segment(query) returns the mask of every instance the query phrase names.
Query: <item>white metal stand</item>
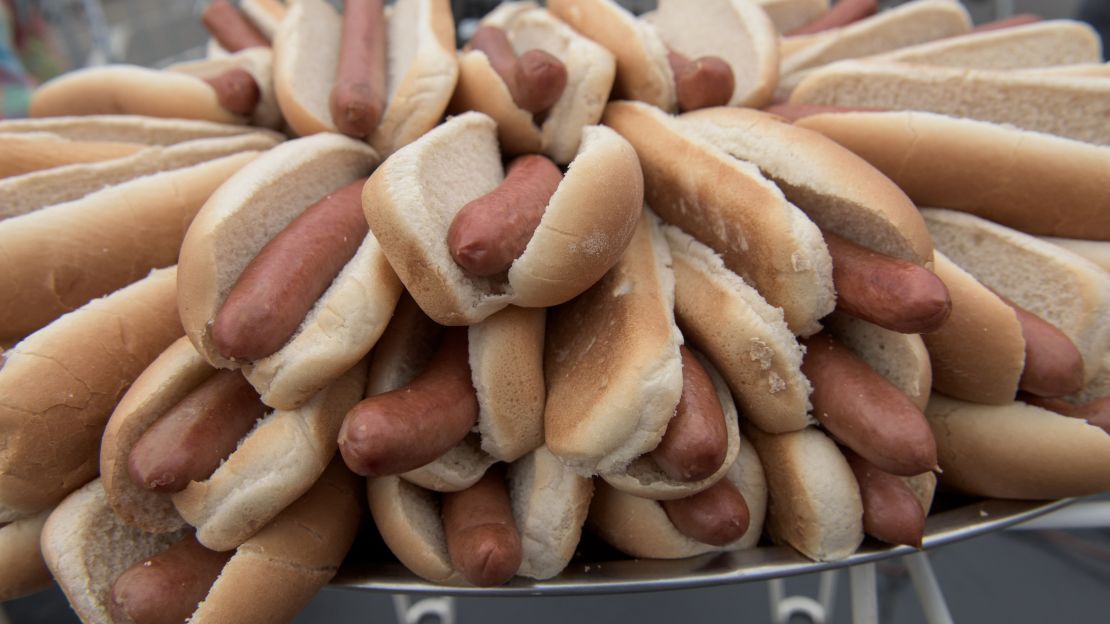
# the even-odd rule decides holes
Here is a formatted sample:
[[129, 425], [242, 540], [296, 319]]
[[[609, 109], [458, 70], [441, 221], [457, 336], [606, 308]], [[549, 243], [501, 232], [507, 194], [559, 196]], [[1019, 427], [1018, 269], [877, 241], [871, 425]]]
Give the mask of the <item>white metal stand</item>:
[[392, 599], [398, 624], [419, 624], [423, 618], [430, 616], [435, 617], [438, 624], [455, 624], [456, 618], [455, 599], [451, 597], [436, 597], [420, 599], [414, 602], [409, 596], [400, 594], [393, 594]]

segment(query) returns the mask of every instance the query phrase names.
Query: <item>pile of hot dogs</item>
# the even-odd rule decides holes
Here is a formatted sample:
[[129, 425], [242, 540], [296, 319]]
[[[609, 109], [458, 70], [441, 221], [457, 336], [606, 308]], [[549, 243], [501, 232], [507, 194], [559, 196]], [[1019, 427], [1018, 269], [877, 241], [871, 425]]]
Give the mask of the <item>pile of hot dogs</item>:
[[[0, 122], [0, 145], [16, 156], [0, 164], [0, 282], [12, 294], [0, 308], [0, 433], [0, 543], [10, 544], [0, 597], [20, 596], [55, 577], [85, 621], [272, 621], [290, 618], [336, 573], [368, 508], [379, 536], [412, 572], [436, 583], [486, 585], [556, 576], [570, 562], [584, 527], [630, 556], [672, 558], [757, 546], [763, 536], [819, 560], [846, 557], [865, 539], [920, 546], [936, 483], [978, 496], [1052, 498], [1110, 490], [1110, 317], [1110, 275], [1096, 263], [1110, 234], [1110, 147], [996, 124], [990, 110], [970, 106], [958, 117], [926, 112], [948, 86], [903, 106], [895, 95], [848, 106], [919, 109], [847, 111], [801, 94], [869, 92], [856, 76], [820, 91], [850, 58], [869, 56], [860, 73], [892, 64], [973, 66], [991, 80], [1090, 94], [1107, 88], [1082, 41], [1045, 69], [988, 66], [1013, 48], [1052, 47], [1076, 25], [1039, 22], [976, 35], [957, 2], [922, 0], [876, 15], [874, 3], [716, 0], [696, 9], [672, 1], [639, 18], [609, 0], [568, 0], [500, 5], [457, 53], [449, 4], [443, 0], [348, 0], [341, 15], [323, 0], [245, 0], [241, 8], [216, 0], [203, 16], [214, 40], [208, 60], [158, 71], [124, 67], [83, 70], [42, 86], [32, 103], [33, 120]], [[1062, 135], [1098, 136], [1077, 120]]]

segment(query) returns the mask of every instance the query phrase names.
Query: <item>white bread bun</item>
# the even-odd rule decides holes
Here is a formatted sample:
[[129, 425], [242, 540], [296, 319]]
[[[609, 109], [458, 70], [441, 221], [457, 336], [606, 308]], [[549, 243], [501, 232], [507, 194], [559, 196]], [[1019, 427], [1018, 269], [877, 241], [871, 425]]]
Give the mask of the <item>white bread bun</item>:
[[632, 147], [616, 133], [602, 126], [586, 126], [578, 152], [557, 189], [525, 251], [512, 264], [505, 279], [472, 276], [456, 264], [444, 243], [452, 219], [467, 203], [497, 188], [504, 176], [494, 120], [483, 114], [473, 112], [454, 117], [389, 158], [371, 177], [362, 194], [367, 219], [402, 282], [423, 310], [436, 322], [445, 325], [470, 325], [511, 304], [526, 307], [545, 307], [567, 301], [597, 281], [620, 256], [632, 234], [642, 207], [642, 173]]
[[679, 349], [682, 339], [674, 320], [674, 282], [668, 245], [660, 230], [657, 218], [645, 211], [629, 246], [614, 267], [595, 285], [568, 304], [551, 311], [544, 370], [547, 378], [547, 402], [545, 412], [545, 437], [548, 449], [580, 474], [617, 472], [658, 445], [679, 401], [682, 388], [682, 369]]
[[1110, 63], [1082, 63], [1084, 64], [1062, 65], [1042, 68], [1040, 67], [1019, 71], [1032, 75], [1098, 77], [1105, 78], [1110, 77]]
[[402, 479], [426, 489], [437, 492], [457, 492], [474, 485], [497, 460], [481, 448], [482, 438], [477, 432], [470, 432], [464, 439], [435, 460], [429, 463], [399, 475]]
[[286, 6], [282, 0], [242, 0], [238, 7], [252, 24], [267, 38], [272, 40], [279, 24], [284, 17], [286, 10]]
[[0, 291], [12, 294], [0, 301], [0, 338], [19, 338], [90, 301], [144, 277], [151, 269], [173, 265], [190, 222], [214, 190], [236, 171], [257, 156], [259, 152], [242, 152], [182, 168], [138, 178], [70, 202], [58, 204], [0, 222], [0, 248], [4, 248], [4, 264], [0, 266]]
[[47, 509], [35, 515], [6, 524], [0, 524], [0, 602], [4, 602], [28, 595], [51, 585], [52, 576], [43, 559], [40, 547], [40, 537], [43, 526], [52, 509]]
[[176, 311], [176, 269], [172, 268], [153, 271], [148, 277], [65, 315], [4, 352], [0, 378], [0, 439], [5, 440], [0, 452], [0, 523], [35, 514], [61, 500], [64, 496], [97, 475], [98, 465], [97, 455], [103, 427], [117, 403], [134, 379], [183, 332]]
[[0, 220], [33, 212], [43, 207], [79, 199], [110, 186], [140, 177], [188, 166], [245, 151], [264, 151], [276, 145], [281, 139], [280, 135], [268, 131], [224, 137], [200, 138], [166, 146], [152, 146], [123, 157], [92, 163], [67, 165], [0, 180]]
[[203, 79], [212, 79], [231, 69], [243, 69], [250, 74], [258, 88], [259, 100], [248, 118], [250, 124], [268, 128], [280, 128], [283, 123], [283, 117], [277, 103], [273, 77], [273, 53], [269, 48], [255, 47], [242, 50], [218, 59], [209, 59], [179, 63], [167, 66], [166, 71], [177, 72]]
[[986, 286], [1055, 326], [1070, 338], [1082, 355], [1087, 381], [1102, 368], [1103, 359], [1110, 348], [1110, 275], [1084, 258], [1026, 234], [965, 213], [938, 209], [921, 209], [938, 248]]
[[919, 110], [1010, 125], [1027, 130], [1047, 133], [1100, 145], [1110, 144], [1110, 126], [1102, 122], [1110, 113], [1110, 82], [1093, 77], [1059, 76], [1043, 76], [1022, 72], [979, 70], [905, 64], [845, 61], [821, 68], [802, 81], [790, 96], [790, 103], [900, 110]]
[[[264, 130], [236, 124], [223, 124], [193, 119], [172, 119], [135, 115], [112, 114], [0, 120], [0, 133], [48, 133], [73, 141], [115, 142], [138, 143], [149, 145], [169, 145], [199, 138], [223, 137], [254, 133], [269, 133]], [[274, 133], [270, 133], [277, 138], [284, 138]]]
[[[275, 353], [253, 362], [233, 362], [221, 357], [211, 341], [211, 324], [244, 268], [275, 234], [323, 196], [369, 173], [379, 159], [367, 145], [337, 134], [323, 134], [285, 143], [242, 168], [212, 195], [187, 231], [180, 254], [179, 310], [187, 334], [201, 353], [214, 365], [225, 368], [243, 365], [246, 376], [268, 406], [293, 410], [361, 359], [368, 352], [384, 330], [402, 289], [372, 233], [367, 234], [359, 249], [312, 308], [295, 334]], [[358, 317], [359, 323], [345, 322]]]
[[841, 343], [848, 347], [869, 366], [901, 390], [922, 411], [928, 401], [932, 384], [932, 370], [929, 354], [921, 335], [895, 332], [840, 312], [835, 312], [824, 320], [827, 330]]
[[713, 145], [684, 131], [680, 123], [656, 108], [638, 102], [613, 102], [608, 105], [603, 121], [623, 135], [634, 145], [644, 172], [646, 201], [665, 221], [681, 228], [722, 255], [724, 264], [754, 286], [770, 304], [782, 308], [792, 333], [809, 336], [820, 329], [819, 319], [831, 312], [836, 302], [832, 282], [832, 263], [818, 227], [790, 202], [775, 184], [763, 177], [756, 166], [737, 159]]
[[755, 0], [761, 7], [765, 11], [779, 33], [786, 33], [794, 30], [808, 23], [826, 12], [830, 7], [830, 0]]
[[724, 477], [734, 484], [743, 496], [749, 512], [749, 529], [737, 541], [721, 546], [713, 546], [693, 539], [683, 534], [672, 524], [660, 503], [623, 492], [602, 481], [598, 481], [587, 521], [588, 528], [612, 546], [633, 557], [667, 559], [683, 558], [706, 553], [754, 548], [762, 534], [767, 508], [767, 485], [763, 466], [755, 449], [749, 441], [742, 439], [739, 453], [730, 465]]
[[814, 115], [800, 119], [797, 124], [824, 134], [862, 157], [896, 182], [916, 204], [965, 211], [1030, 233], [1110, 240], [1110, 147], [1099, 146], [1002, 125], [923, 112], [859, 112]]
[[675, 277], [675, 315], [685, 338], [703, 352], [726, 380], [740, 410], [752, 424], [770, 432], [781, 432], [800, 429], [812, 423], [809, 413], [810, 382], [800, 371], [803, 351], [787, 326], [781, 309], [773, 307], [753, 288], [725, 266], [717, 254], [674, 226], [665, 226], [664, 230], [671, 252]]
[[7, 156], [0, 164], [0, 179], [72, 164], [104, 161], [129, 155], [144, 148], [142, 144], [113, 141], [74, 141], [54, 134], [43, 132], [0, 133], [0, 151]]
[[339, 57], [342, 23], [341, 15], [325, 0], [289, 0], [285, 16], [278, 26], [273, 38], [274, 63], [273, 67], [276, 96], [281, 112], [292, 131], [301, 136], [324, 132], [338, 132], [330, 114], [329, 101]]
[[712, 382], [725, 419], [727, 449], [724, 461], [713, 474], [697, 481], [682, 481], [669, 477], [647, 453], [636, 458], [626, 467], [617, 472], [601, 474], [602, 479], [618, 490], [635, 496], [659, 500], [670, 500], [693, 495], [709, 488], [726, 475], [741, 449], [737, 409], [726, 383], [719, 373], [703, 355], [695, 351], [691, 351], [708, 374]]
[[952, 262], [942, 252], [936, 251], [935, 272], [947, 287], [952, 305], [950, 316], [938, 330], [922, 335], [931, 362], [933, 388], [951, 396], [980, 403], [1001, 404], [1011, 402], [1016, 394], [1025, 360], [1025, 343], [1016, 312], [970, 274]]
[[1110, 241], [1095, 241], [1078, 239], [1041, 236], [1042, 240], [1064, 248], [1087, 259], [1104, 270], [1110, 273]]
[[1037, 500], [1089, 495], [1110, 489], [1110, 438], [1105, 431], [1081, 419], [1068, 417], [1019, 402], [990, 406], [973, 404], [933, 394], [926, 413], [936, 436], [943, 483], [964, 492], [988, 497]]
[[767, 527], [770, 537], [776, 542], [790, 545], [806, 557], [818, 561], [841, 559], [853, 554], [863, 540], [863, 507], [857, 482], [846, 460], [833, 440], [820, 430], [814, 427], [782, 434], [766, 434], [753, 427], [744, 427], [763, 463], [769, 497]]
[[568, 164], [577, 154], [584, 126], [598, 124], [613, 84], [616, 68], [613, 56], [608, 50], [581, 35], [532, 1], [503, 3], [480, 22], [504, 30], [517, 55], [535, 49], [543, 50], [561, 61], [567, 71], [567, 85], [558, 99], [547, 111], [542, 124], [536, 126], [532, 113], [516, 106], [505, 82], [493, 69], [485, 53], [478, 50], [459, 53], [459, 79], [450, 107], [453, 112], [478, 111], [486, 113], [496, 120], [501, 148], [506, 154], [543, 153], [559, 164]]

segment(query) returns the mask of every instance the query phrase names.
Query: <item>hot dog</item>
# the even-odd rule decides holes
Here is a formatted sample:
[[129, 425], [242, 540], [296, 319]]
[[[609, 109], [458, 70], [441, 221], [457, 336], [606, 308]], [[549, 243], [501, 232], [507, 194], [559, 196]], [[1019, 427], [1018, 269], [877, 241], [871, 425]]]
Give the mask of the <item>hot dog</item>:
[[567, 82], [567, 69], [559, 59], [542, 50], [536, 49], [528, 50], [518, 57], [503, 29], [489, 25], [480, 27], [467, 43], [466, 50], [480, 50], [486, 55], [492, 68], [502, 78], [509, 90], [514, 103], [519, 107], [534, 114], [542, 113], [552, 106], [562, 94]]
[[186, 621], [204, 598], [232, 555], [230, 552], [216, 552], [201, 546], [191, 534], [164, 550], [126, 569], [113, 581], [111, 589], [110, 611], [113, 621], [141, 624], [165, 624]]
[[697, 541], [715, 546], [721, 546], [737, 541], [748, 531], [750, 523], [750, 513], [743, 495], [731, 481], [723, 479], [707, 489], [686, 498], [666, 500], [660, 502], [668, 518], [679, 532]]
[[728, 103], [734, 90], [735, 81], [731, 67], [722, 58], [710, 56], [697, 58], [692, 60], [671, 49], [668, 53], [668, 60], [675, 78], [675, 87], [678, 110], [683, 112], [716, 106], [722, 106]]
[[488, 586], [503, 584], [515, 575], [522, 561], [521, 538], [513, 519], [512, 509], [502, 470], [492, 468], [474, 485], [462, 491], [444, 494], [442, 502], [442, 516], [447, 549], [454, 567], [473, 585]]
[[849, 449], [842, 449], [859, 486], [863, 509], [863, 527], [865, 533], [886, 543], [908, 545], [921, 548], [924, 530], [925, 513], [917, 497], [902, 478], [881, 470]]
[[708, 478], [715, 473], [725, 461], [728, 445], [725, 417], [712, 380], [693, 354], [684, 346], [680, 348], [683, 371], [683, 385], [675, 416], [670, 421], [660, 443], [651, 452], [652, 458], [670, 478], [681, 481], [697, 481]]
[[1025, 360], [1019, 385], [1020, 390], [1042, 397], [1058, 397], [1078, 392], [1083, 386], [1085, 379], [1082, 355], [1068, 337], [1055, 326], [1003, 297], [1003, 301], [1013, 308], [1021, 325], [1025, 346]]
[[339, 131], [352, 137], [361, 138], [369, 136], [378, 125], [386, 105], [386, 22], [382, 0], [349, 0], [344, 4], [343, 27], [335, 82], [331, 90], [329, 104], [332, 118]]
[[202, 21], [205, 27], [223, 49], [229, 52], [235, 52], [253, 47], [269, 47], [269, 40], [256, 28], [227, 0], [212, 0], [205, 8], [202, 14]]
[[874, 0], [838, 0], [830, 9], [820, 16], [802, 26], [788, 32], [785, 36], [794, 36], [811, 34], [845, 26], [875, 14], [878, 9], [878, 2]]
[[213, 77], [205, 78], [205, 82], [215, 90], [217, 99], [222, 106], [229, 111], [239, 115], [248, 116], [256, 107], [261, 96], [259, 88], [253, 77], [245, 69], [233, 68]]

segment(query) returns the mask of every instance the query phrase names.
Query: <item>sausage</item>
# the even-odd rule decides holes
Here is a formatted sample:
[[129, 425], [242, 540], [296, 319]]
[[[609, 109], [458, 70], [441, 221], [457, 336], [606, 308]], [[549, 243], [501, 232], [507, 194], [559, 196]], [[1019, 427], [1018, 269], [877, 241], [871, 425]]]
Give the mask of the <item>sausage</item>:
[[498, 464], [488, 470], [478, 482], [462, 491], [443, 494], [441, 514], [448, 552], [453, 566], [472, 584], [478, 586], [491, 586], [503, 584], [514, 576], [522, 561], [521, 537], [515, 523], [503, 472]]
[[1024, 393], [1019, 393], [1018, 400], [1052, 411], [1065, 416], [1084, 419], [1090, 424], [1110, 433], [1110, 396], [1096, 399], [1084, 404], [1073, 404], [1058, 398], [1046, 398]]
[[339, 449], [348, 467], [357, 474], [374, 477], [404, 473], [429, 463], [460, 442], [475, 425], [478, 414], [478, 405], [469, 367], [466, 328], [454, 328], [447, 330], [427, 369], [406, 385], [393, 391], [369, 397], [353, 407], [346, 416], [339, 434]]
[[705, 56], [692, 60], [673, 50], [668, 50], [668, 61], [674, 74], [676, 94], [680, 113], [715, 106], [723, 106], [728, 104], [733, 93], [735, 83], [733, 73], [729, 64], [721, 58], [713, 56]]
[[269, 40], [256, 28], [227, 0], [212, 0], [204, 10], [202, 14], [202, 22], [210, 34], [219, 44], [224, 49], [232, 53], [254, 47], [269, 47]]
[[941, 279], [929, 270], [910, 262], [878, 253], [857, 245], [830, 232], [822, 231], [832, 260], [834, 286], [837, 292], [837, 308], [848, 314], [896, 332], [905, 333], [925, 333], [938, 329], [951, 313], [951, 302], [947, 288]]
[[203, 481], [213, 473], [223, 460], [235, 450], [238, 443], [265, 414], [267, 408], [239, 370], [220, 370], [188, 394], [144, 432], [129, 454], [128, 463], [129, 475], [134, 483], [148, 489], [161, 492], [179, 492], [192, 481]]
[[902, 478], [881, 470], [851, 450], [841, 448], [858, 482], [863, 506], [863, 525], [865, 533], [885, 543], [909, 545], [918, 548], [922, 547], [925, 519], [925, 513], [920, 502], [911, 489]]
[[1019, 388], [1027, 393], [1043, 397], [1059, 397], [1079, 391], [1085, 383], [1084, 366], [1082, 356], [1070, 338], [1055, 326], [1004, 297], [999, 297], [1014, 310], [1020, 323], [1025, 344], [1025, 363], [1019, 383]]
[[214, 89], [219, 104], [225, 109], [233, 113], [244, 116], [248, 116], [253, 112], [261, 97], [259, 87], [253, 76], [243, 68], [231, 68], [216, 76], [203, 79]]
[[200, 602], [204, 600], [213, 584], [234, 552], [218, 552], [207, 549], [198, 543], [193, 535], [189, 535], [166, 550], [129, 568], [117, 577], [112, 586], [109, 608], [114, 622], [129, 622], [135, 624], [180, 624], [190, 618]]
[[1042, 20], [1041, 16], [1029, 13], [1024, 13], [1015, 15], [1005, 18], [984, 23], [973, 27], [971, 32], [976, 33], [1004, 29], [1038, 22]]
[[467, 44], [467, 49], [479, 50], [486, 54], [492, 67], [507, 85], [514, 102], [518, 107], [534, 114], [542, 113], [555, 104], [565, 89], [567, 81], [566, 67], [558, 58], [544, 51], [536, 49], [527, 51], [518, 58], [504, 30], [491, 26], [482, 26], [476, 31]]
[[831, 435], [884, 471], [903, 476], [917, 475], [937, 468], [937, 452], [933, 432], [921, 410], [895, 386], [871, 368], [850, 350], [825, 334], [821, 333], [801, 341], [806, 349], [802, 370], [813, 386], [811, 397], [814, 415]]
[[211, 330], [212, 340], [220, 354], [229, 359], [256, 360], [276, 352], [294, 333], [317, 300], [326, 290], [346, 263], [353, 257], [369, 230], [362, 210], [361, 191], [367, 179], [362, 178], [328, 195], [310, 207], [267, 243], [241, 274], [215, 318]]
[[694, 355], [682, 345], [683, 388], [675, 414], [669, 422], [665, 433], [660, 443], [651, 453], [652, 458], [671, 479], [687, 482], [699, 481], [713, 475], [725, 460], [728, 448], [725, 416], [711, 378]]
[[761, 110], [765, 112], [776, 115], [791, 123], [808, 116], [827, 113], [864, 112], [876, 112], [884, 109], [852, 107], [844, 107], [840, 106], [782, 102], [770, 105]]
[[480, 276], [494, 275], [507, 270], [514, 260], [522, 254], [541, 220], [550, 199], [562, 180], [562, 172], [551, 160], [541, 155], [518, 156], [509, 164], [505, 179], [495, 190], [468, 203], [456, 214], [448, 230], [447, 241], [450, 252], [456, 263], [469, 273]]
[[333, 122], [341, 133], [357, 138], [368, 137], [378, 125], [386, 105], [386, 25], [382, 0], [345, 0], [339, 57], [335, 81], [330, 94], [329, 105]]
[[722, 546], [738, 540], [747, 532], [750, 522], [750, 513], [743, 495], [729, 479], [722, 479], [711, 487], [689, 497], [679, 499], [659, 501], [671, 522], [679, 532], [697, 541], [716, 546]]
[[840, 0], [823, 14], [796, 29], [784, 34], [788, 36], [807, 35], [845, 26], [875, 14], [878, 9], [878, 0]]

